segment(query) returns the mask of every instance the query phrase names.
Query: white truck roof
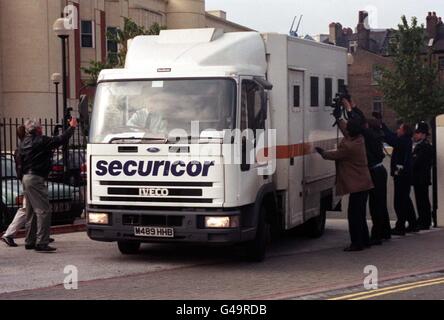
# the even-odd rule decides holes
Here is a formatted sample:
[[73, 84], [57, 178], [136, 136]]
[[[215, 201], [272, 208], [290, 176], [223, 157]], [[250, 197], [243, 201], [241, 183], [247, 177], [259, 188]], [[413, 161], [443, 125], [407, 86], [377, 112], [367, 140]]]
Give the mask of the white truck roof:
[[225, 33], [221, 30], [212, 28], [205, 29], [169, 30], [162, 30], [158, 36], [139, 36], [130, 41], [126, 61], [125, 69], [103, 70], [99, 77], [99, 81], [116, 79], [161, 78], [220, 76], [226, 76], [244, 74], [255, 76], [264, 76], [267, 70], [265, 50], [265, 45], [260, 33], [256, 32], [241, 32]]

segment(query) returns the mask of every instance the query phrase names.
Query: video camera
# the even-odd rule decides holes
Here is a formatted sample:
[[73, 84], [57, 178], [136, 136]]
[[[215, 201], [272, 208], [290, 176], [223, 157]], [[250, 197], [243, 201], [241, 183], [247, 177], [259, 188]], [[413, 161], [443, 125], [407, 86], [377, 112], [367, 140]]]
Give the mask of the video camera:
[[[342, 114], [346, 119], [347, 117], [347, 113], [343, 105], [343, 99], [346, 99], [350, 101], [351, 97], [346, 86], [342, 85], [343, 86], [340, 86], [338, 92], [333, 100], [331, 107], [333, 108], [333, 112], [332, 115], [337, 119], [341, 118]], [[337, 125], [337, 120], [333, 125], [333, 127]]]

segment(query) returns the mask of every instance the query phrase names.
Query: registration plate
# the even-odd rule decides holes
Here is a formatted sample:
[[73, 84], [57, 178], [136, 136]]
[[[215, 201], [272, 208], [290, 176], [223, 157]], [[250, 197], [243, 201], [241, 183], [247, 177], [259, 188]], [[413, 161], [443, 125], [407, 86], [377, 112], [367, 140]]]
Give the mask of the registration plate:
[[166, 238], [174, 238], [174, 229], [172, 228], [156, 227], [136, 227], [135, 226], [134, 231], [135, 236], [147, 237]]

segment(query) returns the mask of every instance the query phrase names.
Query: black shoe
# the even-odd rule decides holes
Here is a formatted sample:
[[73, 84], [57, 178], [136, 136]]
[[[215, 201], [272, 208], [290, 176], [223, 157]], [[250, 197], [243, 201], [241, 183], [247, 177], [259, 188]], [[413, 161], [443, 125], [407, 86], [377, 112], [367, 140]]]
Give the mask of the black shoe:
[[49, 243], [51, 243], [55, 242], [55, 239], [51, 238], [49, 238]]
[[15, 242], [13, 238], [9, 237], [3, 237], [0, 239], [10, 247], [16, 247], [18, 246]]
[[417, 227], [411, 227], [413, 228], [408, 227], [407, 229], [406, 227], [406, 233], [417, 233], [419, 232], [419, 228]]
[[405, 236], [406, 232], [403, 230], [396, 229], [392, 229], [391, 234], [394, 235], [401, 236]]
[[351, 245], [347, 247], [343, 250], [346, 252], [352, 252], [363, 251], [364, 249], [365, 248], [361, 246]]
[[419, 224], [418, 228], [420, 231], [423, 230], [430, 230], [430, 226], [420, 225]]
[[369, 244], [371, 245], [369, 246], [378, 246], [382, 245], [382, 240], [376, 239], [372, 239]]
[[35, 249], [36, 246], [34, 245], [25, 245], [25, 249], [27, 250], [31, 250]]
[[387, 235], [383, 237], [383, 240], [387, 240], [386, 241], [391, 239], [391, 235]]
[[36, 245], [35, 248], [36, 251], [41, 252], [53, 252], [57, 250], [56, 248], [51, 247], [48, 245]]

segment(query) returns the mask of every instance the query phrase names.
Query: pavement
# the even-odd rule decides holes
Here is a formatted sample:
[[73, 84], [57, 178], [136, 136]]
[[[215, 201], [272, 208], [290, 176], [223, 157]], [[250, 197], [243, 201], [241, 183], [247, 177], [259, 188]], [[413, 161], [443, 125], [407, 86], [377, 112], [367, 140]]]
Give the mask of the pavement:
[[[346, 253], [341, 250], [349, 242], [346, 221], [331, 213], [325, 236], [319, 239], [308, 239], [290, 233], [270, 246], [266, 261], [262, 263], [247, 263], [240, 258], [236, 248], [212, 248], [183, 245], [143, 244], [141, 255], [124, 256], [119, 253], [115, 243], [102, 243], [89, 240], [84, 232], [55, 235], [57, 254], [48, 254], [26, 251], [23, 247], [11, 248], [0, 245], [0, 300], [21, 299], [82, 299], [86, 300], [97, 299], [105, 300], [120, 299], [271, 299], [326, 299], [364, 291], [365, 267], [371, 265], [377, 267], [379, 283], [383, 286], [392, 286], [394, 281], [413, 281], [411, 277], [421, 277], [438, 274], [444, 269], [444, 229], [435, 229], [394, 239], [382, 245], [361, 252]], [[76, 266], [79, 281], [77, 290], [67, 290], [63, 287], [65, 266]], [[430, 290], [429, 296], [439, 298], [438, 292], [443, 286], [439, 282], [434, 286], [418, 287], [418, 290]], [[417, 294], [424, 299], [428, 292], [421, 294], [406, 290], [403, 294]], [[18, 243], [23, 246], [23, 240], [19, 239]], [[389, 294], [380, 298], [391, 298]]]

